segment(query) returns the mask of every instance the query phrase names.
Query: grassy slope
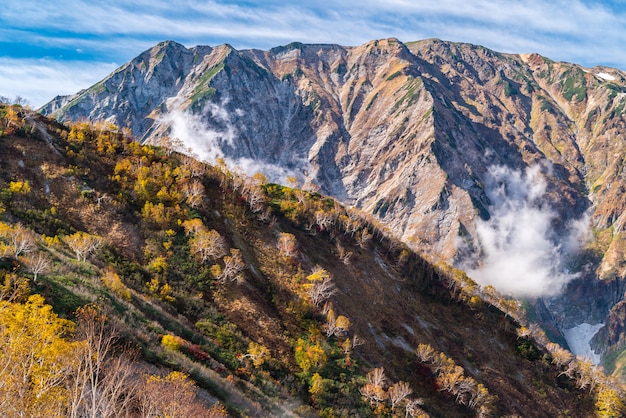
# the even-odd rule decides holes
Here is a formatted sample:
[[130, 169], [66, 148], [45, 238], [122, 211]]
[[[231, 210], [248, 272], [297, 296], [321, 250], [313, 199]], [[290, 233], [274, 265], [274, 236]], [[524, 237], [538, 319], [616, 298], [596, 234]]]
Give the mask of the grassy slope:
[[[496, 397], [496, 415], [517, 414], [524, 416], [590, 416], [593, 402], [589, 395], [580, 391], [551, 364], [546, 353], [516, 335], [516, 325], [498, 309], [478, 301], [471, 306], [452, 297], [442, 280], [443, 273], [413, 253], [401, 258], [402, 245], [388, 238], [374, 225], [363, 222], [375, 236], [361, 248], [355, 240], [363, 230], [347, 233], [338, 223], [322, 231], [306, 210], [344, 211], [322, 196], [306, 194], [302, 205], [296, 202], [294, 191], [272, 188], [266, 206], [273, 212], [269, 219], [252, 212], [237, 188], [238, 181], [222, 169], [203, 166], [200, 178], [207, 192], [201, 206], [193, 209], [173, 198], [162, 198], [167, 219], [159, 221], [142, 213], [146, 200], [158, 204], [153, 194], [143, 197], [134, 189], [135, 179], [112, 181], [115, 164], [125, 158], [140, 166], [175, 169], [184, 159], [177, 155], [166, 156], [163, 150], [137, 147], [115, 137], [112, 152], [98, 151], [95, 139], [68, 143], [69, 128], [40, 119], [29, 125], [46, 124], [61, 155], [52, 154], [37, 130], [23, 129], [16, 135], [0, 138], [0, 189], [17, 180], [28, 180], [33, 192], [5, 200], [4, 222], [20, 221], [40, 234], [64, 236], [80, 229], [103, 237], [108, 245], [88, 263], [76, 262], [63, 244], [49, 249], [55, 258], [55, 267], [31, 289], [44, 294], [56, 311], [70, 317], [77, 307], [93, 299], [112, 306], [130, 341], [141, 348], [145, 360], [188, 371], [209, 392], [225, 401], [234, 415], [314, 415], [321, 409], [347, 415], [371, 415], [371, 407], [361, 400], [359, 391], [370, 368], [383, 366], [390, 381], [409, 381], [415, 396], [423, 399], [423, 409], [435, 417], [473, 416], [475, 412], [454, 402], [454, 397], [440, 390], [431, 371], [419, 362], [412, 349], [425, 342], [452, 358]], [[207, 266], [197, 262], [189, 253], [189, 241], [179, 223], [195, 216], [226, 238], [229, 247], [239, 249], [247, 266], [242, 283], [217, 284]], [[337, 314], [347, 316], [352, 324], [349, 335], [357, 334], [365, 344], [354, 349], [349, 365], [337, 345], [344, 340], [319, 334], [325, 317], [304, 298], [306, 277], [317, 264], [332, 274], [338, 291], [331, 299]], [[293, 352], [298, 339], [322, 345], [329, 359], [324, 367], [303, 372]], [[197, 357], [164, 350], [159, 343], [162, 334], [178, 335], [210, 359], [197, 362]], [[101, 284], [100, 278], [108, 267], [118, 272], [132, 292], [130, 301], [123, 300]], [[272, 356], [260, 368], [236, 357], [247, 352], [250, 341], [267, 346]], [[299, 256], [283, 257], [276, 246], [279, 231], [293, 234], [298, 242]], [[171, 302], [148, 290], [146, 283], [155, 278], [171, 287]], [[314, 371], [326, 379], [324, 393], [312, 397], [308, 390]], [[338, 244], [353, 254], [348, 265], [338, 257]], [[149, 264], [161, 255], [168, 265], [160, 270]], [[169, 185], [170, 192], [179, 188], [175, 182]]]

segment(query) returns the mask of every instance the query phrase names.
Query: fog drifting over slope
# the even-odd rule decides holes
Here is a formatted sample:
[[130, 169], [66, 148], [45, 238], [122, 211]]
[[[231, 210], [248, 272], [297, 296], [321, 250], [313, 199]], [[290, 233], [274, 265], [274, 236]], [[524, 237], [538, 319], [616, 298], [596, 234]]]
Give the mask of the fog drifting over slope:
[[566, 271], [564, 260], [566, 256], [577, 251], [589, 239], [588, 217], [568, 223], [566, 234], [557, 238], [552, 224], [558, 214], [549, 205], [545, 199], [546, 181], [541, 171], [541, 166], [528, 167], [523, 173], [500, 165], [489, 168], [490, 180], [487, 185], [487, 194], [492, 203], [491, 218], [487, 221], [479, 220], [476, 227], [478, 237], [483, 255], [479, 268], [467, 270], [468, 275], [482, 285], [492, 285], [501, 293], [522, 297], [552, 296], [558, 294], [566, 284], [578, 275]]
[[[182, 143], [182, 147], [177, 148], [177, 151], [191, 155], [200, 160], [213, 164], [219, 159], [223, 159], [229, 168], [252, 177], [256, 173], [264, 173], [272, 183], [288, 184], [288, 177], [295, 177], [302, 183], [306, 181], [306, 173], [310, 172], [308, 161], [301, 159], [290, 162], [292, 169], [257, 159], [245, 158], [235, 158], [224, 154], [224, 148], [232, 148], [237, 146], [236, 139], [239, 132], [230, 113], [226, 110], [224, 103], [219, 104], [208, 102], [200, 114], [180, 110], [178, 106], [171, 106], [174, 110], [161, 118], [161, 122], [170, 126], [170, 134], [171, 138]], [[241, 117], [244, 113], [238, 108], [236, 116]], [[206, 114], [214, 122], [212, 123], [207, 122]]]

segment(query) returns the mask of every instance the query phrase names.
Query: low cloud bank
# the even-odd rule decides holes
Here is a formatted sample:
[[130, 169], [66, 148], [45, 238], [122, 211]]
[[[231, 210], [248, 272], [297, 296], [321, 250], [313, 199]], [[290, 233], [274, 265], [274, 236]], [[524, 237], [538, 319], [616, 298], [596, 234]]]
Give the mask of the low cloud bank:
[[575, 253], [587, 241], [589, 234], [587, 217], [567, 223], [565, 234], [557, 237], [553, 225], [558, 215], [545, 199], [546, 181], [539, 166], [530, 167], [522, 173], [503, 166], [492, 166], [489, 171], [491, 180], [487, 185], [487, 194], [493, 204], [489, 221], [478, 220], [477, 233], [483, 255], [479, 268], [467, 270], [468, 275], [482, 285], [492, 285], [501, 293], [522, 297], [554, 296], [560, 292], [566, 284], [578, 276], [566, 270], [565, 261], [569, 255]]
[[[174, 106], [174, 110], [162, 118], [162, 123], [170, 126], [170, 137], [183, 145], [176, 150], [192, 155], [200, 160], [213, 164], [219, 159], [223, 159], [229, 168], [250, 176], [259, 173], [265, 174], [270, 181], [282, 184], [287, 184], [287, 177], [296, 177], [302, 184], [306, 179], [306, 175], [310, 170], [308, 162], [303, 158], [296, 161], [289, 161], [291, 168], [251, 158], [235, 158], [224, 153], [224, 148], [237, 146], [237, 140], [238, 131], [232, 117], [225, 108], [224, 104], [208, 103], [200, 114], [179, 110]], [[237, 116], [241, 116], [244, 112], [238, 109]], [[211, 119], [211, 123], [206, 121]]]

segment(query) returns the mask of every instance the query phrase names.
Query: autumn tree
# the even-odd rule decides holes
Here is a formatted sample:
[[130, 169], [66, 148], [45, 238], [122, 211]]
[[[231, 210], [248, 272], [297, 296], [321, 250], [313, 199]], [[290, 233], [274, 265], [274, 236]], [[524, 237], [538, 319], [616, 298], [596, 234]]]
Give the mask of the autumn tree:
[[[192, 177], [198, 178], [202, 176], [206, 171], [206, 165], [197, 159], [192, 156], [187, 155], [183, 155], [181, 158], [182, 167], [188, 171]], [[176, 139], [179, 143], [181, 141]]]
[[196, 257], [202, 262], [210, 261], [225, 255], [227, 246], [225, 239], [215, 230], [210, 230], [208, 231], [200, 230], [189, 241], [191, 252]]
[[309, 390], [309, 393], [315, 397], [316, 396], [324, 392], [325, 387], [324, 386], [324, 380], [322, 376], [318, 373], [314, 373], [311, 379]]
[[626, 412], [626, 406], [624, 402], [624, 394], [617, 389], [606, 384], [602, 384], [598, 386], [596, 399], [597, 415], [598, 418], [608, 418], [623, 417]]
[[26, 301], [30, 293], [30, 289], [28, 285], [28, 279], [18, 276], [14, 273], [6, 273], [4, 275], [2, 283], [0, 283], [0, 301], [11, 302], [22, 302]]
[[33, 234], [29, 229], [18, 223], [18, 224], [13, 227], [10, 233], [10, 240], [12, 247], [14, 251], [14, 256], [16, 259], [22, 254], [31, 252], [35, 248], [36, 240]]
[[245, 269], [246, 265], [241, 257], [241, 253], [239, 249], [230, 249], [230, 255], [224, 257], [224, 266], [221, 271], [221, 273], [218, 277], [217, 280], [222, 283], [229, 281], [241, 280], [244, 278], [240, 273]]
[[265, 362], [271, 358], [269, 349], [263, 345], [254, 342], [250, 342], [248, 348], [248, 352], [241, 357], [251, 359], [255, 367], [259, 367], [265, 363]]
[[82, 344], [69, 341], [74, 328], [73, 323], [54, 314], [51, 306], [45, 304], [42, 295], [32, 295], [25, 304], [0, 301], [0, 415], [19, 417], [50, 416], [64, 416], [68, 400], [68, 391], [64, 384], [75, 369], [75, 352], [81, 349]]
[[38, 252], [32, 256], [25, 259], [26, 265], [29, 272], [33, 274], [33, 281], [37, 284], [38, 275], [47, 272], [52, 263], [52, 259], [48, 255], [43, 252]]
[[367, 228], [363, 228], [357, 236], [357, 242], [359, 246], [363, 249], [367, 248], [368, 243], [370, 242], [373, 236], [368, 230]]
[[253, 213], [261, 213], [265, 207], [266, 199], [265, 195], [262, 189], [258, 186], [254, 186], [247, 190], [243, 196], [250, 208]]
[[375, 368], [368, 372], [366, 376], [368, 383], [363, 386], [360, 390], [363, 397], [372, 405], [384, 402], [387, 397], [387, 394], [385, 390], [386, 378], [383, 367]]
[[412, 389], [411, 389], [409, 384], [406, 382], [401, 381], [401, 382], [396, 383], [389, 388], [387, 392], [389, 399], [391, 403], [391, 408], [394, 409], [412, 393]]
[[312, 369], [318, 369], [324, 366], [327, 361], [327, 356], [322, 346], [316, 342], [312, 343], [299, 338], [296, 343], [294, 356], [297, 364], [303, 371], [307, 372]]
[[172, 289], [170, 285], [166, 282], [162, 283], [157, 277], [153, 277], [150, 281], [146, 283], [146, 285], [150, 293], [162, 300], [168, 302], [172, 302], [176, 299], [172, 295]]
[[323, 210], [317, 210], [314, 214], [315, 218], [315, 222], [319, 227], [322, 231], [326, 230], [333, 225], [334, 221], [334, 214]]
[[96, 236], [80, 231], [75, 233], [64, 238], [65, 242], [76, 255], [77, 260], [85, 262], [87, 258], [97, 250], [99, 249], [102, 244], [102, 239]]
[[350, 258], [352, 257], [353, 253], [349, 251], [346, 250], [340, 243], [341, 242], [337, 242], [336, 246], [338, 254], [338, 256], [346, 266], [350, 264]]
[[107, 317], [102, 313], [101, 308], [92, 305], [88, 305], [79, 309], [76, 314], [78, 321], [76, 337], [82, 341], [81, 349], [76, 351], [77, 367], [76, 372], [70, 387], [70, 417], [89, 417], [122, 416], [128, 413], [131, 406], [134, 381], [136, 370], [133, 366], [132, 355], [127, 351], [116, 355], [116, 347], [119, 341], [118, 333], [110, 324]]
[[125, 300], [130, 301], [131, 297], [131, 293], [129, 288], [123, 283], [121, 277], [111, 269], [107, 269], [101, 279], [105, 286], [114, 293], [121, 298]]
[[350, 326], [350, 320], [346, 317], [342, 315], [336, 316], [334, 310], [330, 309], [327, 314], [327, 321], [325, 325], [324, 323], [323, 329], [328, 337], [333, 336], [341, 336], [347, 333]]
[[5, 125], [5, 134], [9, 135], [16, 134], [17, 130], [23, 127], [25, 123], [25, 121], [18, 111], [19, 107], [12, 105], [8, 106], [5, 106], [5, 115], [4, 119]]
[[182, 189], [183, 194], [186, 198], [186, 202], [189, 206], [193, 208], [197, 208], [202, 205], [205, 194], [205, 190], [203, 184], [199, 180], [195, 179], [190, 182], [185, 184]]
[[423, 403], [422, 399], [410, 399], [406, 401], [405, 410], [405, 417], [418, 418], [428, 418], [429, 416], [421, 407]]
[[437, 353], [429, 344], [419, 344], [415, 352], [420, 360], [430, 365], [431, 370], [436, 374], [436, 381], [441, 391], [447, 391], [455, 396], [456, 403], [468, 406], [478, 411], [480, 415], [489, 414], [493, 407], [494, 398], [489, 393], [486, 387], [478, 382], [470, 376], [466, 376], [463, 368], [455, 363], [453, 359], [447, 356], [442, 352]]
[[192, 236], [196, 234], [201, 231], [205, 231], [207, 230], [203, 223], [201, 219], [197, 218], [186, 220], [182, 223], [183, 227], [187, 236], [192, 235]]
[[281, 254], [287, 257], [295, 257], [298, 253], [298, 244], [296, 239], [294, 235], [286, 232], [281, 232], [278, 239], [277, 246]]
[[563, 349], [559, 344], [554, 343], [550, 343], [546, 345], [546, 349], [548, 350], [552, 357], [552, 363], [560, 367], [566, 365], [572, 361], [573, 357], [572, 353], [567, 350]]
[[421, 362], [429, 363], [433, 361], [436, 356], [436, 351], [428, 344], [419, 344], [417, 348], [416, 349], [416, 353]]
[[319, 306], [320, 303], [329, 298], [337, 292], [329, 272], [318, 266], [313, 271], [307, 278], [308, 283], [304, 286], [307, 290], [307, 294], [311, 301], [315, 306]]
[[575, 377], [576, 383], [579, 389], [588, 389], [592, 392], [596, 386], [603, 381], [605, 377], [602, 368], [593, 364], [591, 360], [587, 358], [579, 358], [576, 359]]
[[173, 351], [179, 351], [185, 344], [185, 340], [178, 336], [173, 335], [169, 334], [165, 334], [161, 339], [161, 345], [166, 348]]
[[528, 328], [524, 326], [520, 326], [516, 331], [518, 338], [527, 338], [531, 336], [531, 330]]

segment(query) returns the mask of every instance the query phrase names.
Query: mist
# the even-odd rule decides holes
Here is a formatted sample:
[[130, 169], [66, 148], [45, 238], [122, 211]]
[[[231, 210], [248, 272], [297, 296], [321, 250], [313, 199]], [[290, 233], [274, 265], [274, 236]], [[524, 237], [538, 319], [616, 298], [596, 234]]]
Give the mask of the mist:
[[[170, 126], [170, 136], [175, 142], [179, 142], [183, 146], [177, 147], [177, 151], [193, 156], [199, 160], [214, 164], [221, 158], [231, 170], [251, 176], [257, 173], [263, 173], [272, 182], [286, 184], [289, 177], [296, 177], [302, 185], [307, 179], [307, 173], [311, 172], [308, 161], [303, 158], [295, 158], [289, 161], [289, 167], [251, 158], [236, 158], [225, 154], [223, 149], [237, 146], [238, 130], [232, 116], [225, 108], [226, 101], [219, 104], [209, 102], [199, 114], [188, 111], [179, 110], [180, 106], [169, 106], [175, 110], [161, 117], [161, 123]], [[241, 116], [245, 113], [237, 108], [235, 116]], [[207, 122], [207, 114], [212, 123]]]
[[559, 294], [566, 284], [577, 277], [576, 273], [569, 272], [566, 268], [566, 259], [576, 253], [589, 238], [588, 217], [569, 222], [566, 226], [566, 233], [558, 236], [554, 230], [554, 222], [558, 216], [546, 198], [546, 181], [540, 165], [529, 167], [523, 172], [500, 166], [492, 166], [489, 170], [490, 180], [487, 185], [486, 192], [493, 205], [490, 211], [491, 217], [488, 221], [478, 220], [476, 227], [477, 236], [483, 256], [478, 268], [468, 269], [467, 274], [481, 285], [492, 285], [501, 293], [519, 297], [528, 297], [553, 296]]

